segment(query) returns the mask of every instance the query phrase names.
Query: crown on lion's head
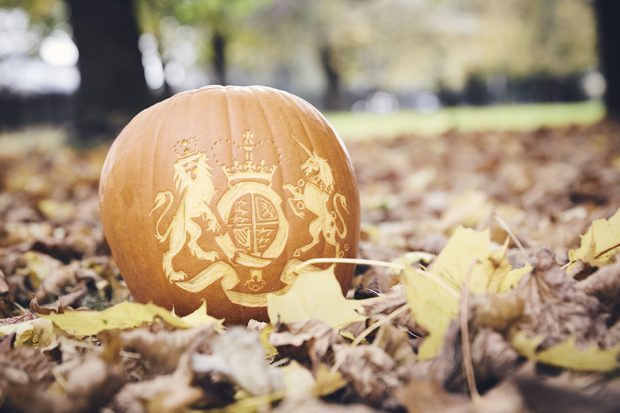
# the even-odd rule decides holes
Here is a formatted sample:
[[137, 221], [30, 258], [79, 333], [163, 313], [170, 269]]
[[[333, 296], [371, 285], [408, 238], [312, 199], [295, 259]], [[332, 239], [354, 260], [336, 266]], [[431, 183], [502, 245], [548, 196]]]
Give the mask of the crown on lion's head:
[[178, 158], [174, 163], [174, 173], [173, 178], [177, 190], [180, 191], [192, 185], [192, 184], [211, 177], [211, 167], [208, 163], [208, 158], [206, 153], [198, 150], [198, 143], [196, 137], [181, 138], [173, 145]]
[[178, 140], [174, 145], [174, 149], [178, 157], [182, 158], [193, 155], [197, 153], [197, 149], [198, 143], [196, 137], [190, 137], [184, 138]]

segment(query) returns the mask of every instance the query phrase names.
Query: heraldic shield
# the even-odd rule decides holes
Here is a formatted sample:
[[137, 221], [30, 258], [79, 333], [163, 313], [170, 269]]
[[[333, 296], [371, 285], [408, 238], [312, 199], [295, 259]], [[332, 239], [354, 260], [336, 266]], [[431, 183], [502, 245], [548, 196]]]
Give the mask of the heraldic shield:
[[[282, 207], [291, 207], [293, 217], [304, 217], [304, 209], [318, 217], [310, 223], [309, 229], [312, 239], [310, 243], [295, 250], [295, 257], [298, 257], [317, 243], [320, 235], [339, 252], [341, 248], [339, 240], [347, 235], [342, 213], [348, 213], [343, 195], [334, 192], [331, 171], [325, 160], [303, 147], [310, 157], [299, 170], [306, 176], [295, 186], [285, 183], [282, 188], [293, 195], [286, 204], [273, 187], [273, 177], [279, 165], [267, 165], [263, 159], [257, 162], [253, 159], [253, 151], [256, 145], [252, 131], [245, 131], [241, 145], [245, 155], [242, 161], [235, 160], [232, 165], [221, 165], [221, 171], [227, 179], [227, 187], [212, 210], [213, 198], [217, 191], [213, 183], [213, 168], [209, 163], [206, 152], [198, 151], [196, 138], [180, 139], [174, 147], [178, 158], [173, 164], [176, 195], [169, 191], [158, 192], [149, 215], [158, 212], [154, 234], [160, 244], [166, 243], [162, 264], [168, 281], [187, 291], [198, 292], [219, 281], [223, 291], [231, 302], [248, 307], [265, 307], [267, 293], [283, 293], [288, 290], [297, 277], [293, 269], [303, 261], [294, 257], [287, 261], [279, 278], [285, 286], [276, 291], [267, 291], [262, 271], [282, 255], [289, 236], [289, 223]], [[176, 268], [173, 260], [186, 246], [193, 257], [207, 265], [194, 276]], [[205, 232], [213, 239], [221, 251], [205, 251], [198, 242]], [[168, 227], [160, 231], [163, 217], [173, 215]], [[245, 274], [242, 281], [237, 270], [243, 268]], [[197, 224], [196, 219], [205, 221], [204, 225]], [[170, 211], [175, 202], [177, 206], [176, 211]], [[321, 171], [316, 177], [311, 174]]]

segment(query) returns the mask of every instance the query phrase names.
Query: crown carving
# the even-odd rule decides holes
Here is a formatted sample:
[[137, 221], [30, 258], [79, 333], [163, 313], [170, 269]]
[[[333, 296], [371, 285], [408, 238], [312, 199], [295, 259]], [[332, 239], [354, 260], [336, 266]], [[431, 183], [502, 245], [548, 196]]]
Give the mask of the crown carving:
[[188, 157], [197, 153], [198, 142], [196, 137], [191, 137], [187, 138], [183, 138], [178, 140], [174, 145], [174, 149], [176, 153], [179, 158], [183, 158]]
[[229, 181], [231, 184], [235, 181], [249, 180], [270, 183], [277, 168], [275, 165], [269, 165], [263, 160], [257, 163], [253, 159], [253, 151], [256, 145], [252, 131], [245, 131], [243, 134], [242, 148], [245, 153], [244, 161], [240, 162], [234, 159], [232, 166], [222, 168]]

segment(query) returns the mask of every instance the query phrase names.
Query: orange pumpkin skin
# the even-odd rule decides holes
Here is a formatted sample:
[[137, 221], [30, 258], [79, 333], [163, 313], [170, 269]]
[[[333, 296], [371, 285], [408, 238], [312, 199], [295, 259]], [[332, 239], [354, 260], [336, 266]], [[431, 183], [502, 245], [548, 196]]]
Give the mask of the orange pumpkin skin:
[[[178, 314], [186, 314], [196, 309], [206, 299], [209, 313], [230, 323], [245, 323], [250, 319], [267, 320], [266, 299], [268, 293], [283, 294], [293, 285], [298, 274], [295, 268], [302, 261], [317, 257], [355, 257], [359, 240], [360, 217], [358, 188], [350, 160], [340, 140], [325, 118], [310, 104], [288, 93], [265, 87], [211, 87], [180, 93], [141, 112], [123, 130], [112, 145], [103, 167], [100, 183], [100, 206], [103, 228], [112, 252], [129, 289], [137, 300], [175, 309]], [[344, 291], [350, 287], [353, 265], [337, 264], [334, 272]]]

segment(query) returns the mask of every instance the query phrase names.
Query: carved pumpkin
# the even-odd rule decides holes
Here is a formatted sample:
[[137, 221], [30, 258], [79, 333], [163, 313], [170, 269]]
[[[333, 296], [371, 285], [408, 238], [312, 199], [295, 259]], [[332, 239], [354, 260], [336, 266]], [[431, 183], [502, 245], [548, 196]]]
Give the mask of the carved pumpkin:
[[[124, 128], [109, 150], [101, 175], [100, 196], [101, 219], [108, 243], [129, 289], [138, 301], [155, 303], [185, 314], [195, 310], [206, 298], [209, 313], [233, 323], [245, 323], [251, 318], [265, 321], [267, 293], [285, 293], [297, 279], [296, 265], [312, 257], [356, 257], [359, 232], [359, 204], [357, 184], [345, 148], [325, 118], [307, 102], [288, 93], [265, 87], [230, 87], [212, 86], [178, 94], [141, 112]], [[351, 265], [337, 264], [335, 273], [344, 291], [349, 287], [353, 269]]]

